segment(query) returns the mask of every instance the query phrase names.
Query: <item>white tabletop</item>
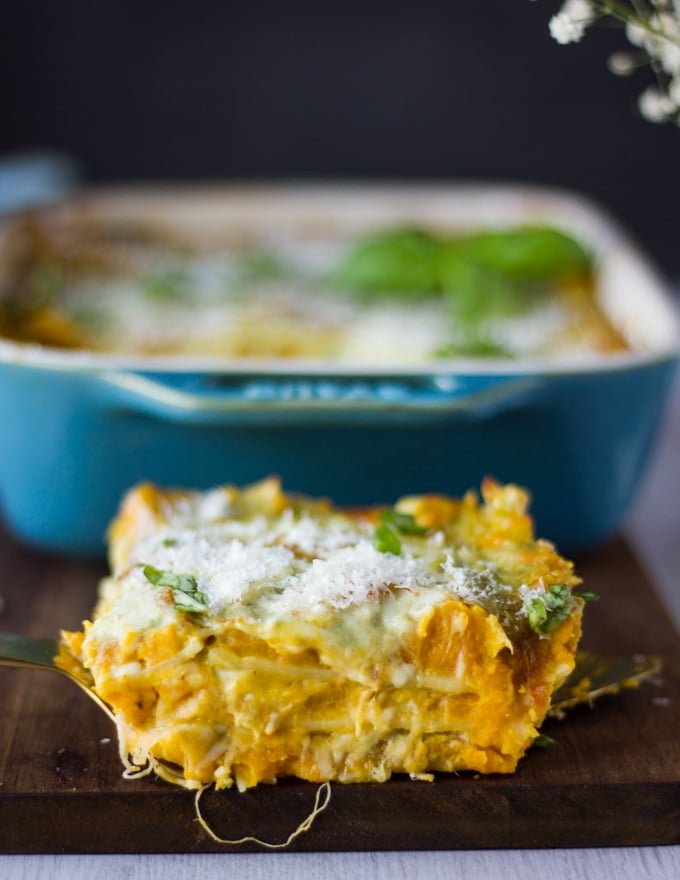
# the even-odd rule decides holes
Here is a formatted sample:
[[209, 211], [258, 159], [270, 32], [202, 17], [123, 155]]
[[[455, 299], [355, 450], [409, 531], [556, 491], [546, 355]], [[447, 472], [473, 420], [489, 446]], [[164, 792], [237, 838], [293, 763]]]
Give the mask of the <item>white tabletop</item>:
[[[120, 856], [0, 856], [0, 879], [5, 880], [91, 880], [102, 877], [108, 880], [176, 880], [198, 877], [202, 880], [275, 877], [279, 880], [345, 880], [349, 877], [391, 880], [422, 877], [431, 880], [478, 880], [485, 878], [524, 880], [529, 876], [544, 876], [552, 880], [641, 880], [677, 880], [680, 876], [680, 846], [663, 847], [494, 851], [353, 853], [302, 854], [292, 853]], [[680, 377], [678, 373], [655, 452], [625, 529], [677, 627], [680, 628], [680, 517]]]

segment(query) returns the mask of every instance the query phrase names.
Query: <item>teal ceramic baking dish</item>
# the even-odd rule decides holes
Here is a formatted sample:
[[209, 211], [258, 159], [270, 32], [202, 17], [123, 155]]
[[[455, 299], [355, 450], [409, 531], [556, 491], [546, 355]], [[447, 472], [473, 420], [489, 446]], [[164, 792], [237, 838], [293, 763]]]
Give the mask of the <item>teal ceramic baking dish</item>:
[[5, 519], [19, 537], [43, 549], [76, 554], [102, 554], [107, 527], [125, 490], [141, 480], [199, 489], [226, 482], [242, 485], [276, 473], [287, 490], [331, 497], [340, 504], [390, 503], [403, 494], [430, 492], [458, 494], [477, 487], [486, 475], [528, 487], [538, 531], [568, 553], [595, 545], [617, 529], [628, 509], [650, 454], [680, 347], [680, 334], [674, 303], [649, 263], [605, 214], [576, 195], [525, 187], [448, 184], [437, 186], [296, 186], [89, 193], [79, 199], [81, 209], [114, 217], [167, 218], [210, 234], [224, 223], [289, 225], [323, 223], [349, 228], [396, 221], [498, 223], [551, 221], [574, 231], [597, 252], [600, 304], [632, 344], [630, 353], [576, 363], [494, 360], [443, 360], [411, 368], [287, 361], [241, 363], [208, 359], [122, 357], [53, 349], [0, 339], [0, 490]]

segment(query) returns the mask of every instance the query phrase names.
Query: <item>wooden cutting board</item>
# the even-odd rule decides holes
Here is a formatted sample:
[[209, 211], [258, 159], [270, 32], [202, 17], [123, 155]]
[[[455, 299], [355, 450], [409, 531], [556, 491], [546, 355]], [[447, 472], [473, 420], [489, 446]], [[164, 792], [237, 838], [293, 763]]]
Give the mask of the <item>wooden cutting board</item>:
[[[619, 539], [576, 561], [586, 587], [601, 597], [587, 608], [583, 646], [602, 653], [659, 653], [665, 664], [660, 680], [572, 711], [564, 720], [547, 722], [543, 731], [557, 742], [546, 749], [532, 749], [513, 776], [439, 776], [433, 784], [398, 778], [386, 784], [333, 785], [330, 806], [289, 848], [300, 851], [458, 849], [567, 847], [680, 844], [680, 640], [631, 552]], [[141, 853], [261, 850], [255, 843], [228, 848], [213, 841], [196, 820], [193, 794], [148, 776], [131, 782], [122, 778], [114, 726], [75, 685], [48, 672], [1, 668], [0, 673], [0, 853]], [[0, 529], [0, 594], [4, 599], [0, 630], [53, 637], [61, 627], [74, 628], [89, 614], [104, 566], [45, 555], [22, 547]], [[244, 793], [206, 791], [200, 805], [217, 834], [233, 839], [250, 833], [272, 842], [283, 842], [311, 810], [317, 786], [290, 781]]]

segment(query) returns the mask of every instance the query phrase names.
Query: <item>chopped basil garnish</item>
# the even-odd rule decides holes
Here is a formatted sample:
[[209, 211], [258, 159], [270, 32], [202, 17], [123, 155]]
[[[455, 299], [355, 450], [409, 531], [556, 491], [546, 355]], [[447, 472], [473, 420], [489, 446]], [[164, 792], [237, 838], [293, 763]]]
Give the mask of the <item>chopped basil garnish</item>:
[[207, 599], [199, 589], [195, 578], [191, 575], [179, 575], [172, 572], [164, 571], [147, 564], [141, 564], [143, 573], [147, 580], [155, 586], [171, 589], [174, 606], [181, 611], [197, 613], [208, 611]]
[[573, 591], [572, 595], [580, 598], [586, 602], [595, 601], [599, 599], [599, 597], [597, 593], [586, 591]]
[[241, 256], [237, 265], [237, 276], [236, 281], [238, 286], [246, 286], [263, 282], [291, 280], [295, 275], [292, 267], [288, 265], [280, 255], [275, 252], [263, 249], [249, 250]]
[[50, 302], [53, 298], [64, 286], [64, 269], [57, 263], [44, 262], [37, 265], [32, 271], [28, 280], [32, 305], [43, 305]]
[[551, 584], [545, 592], [531, 591], [525, 596], [523, 605], [530, 627], [539, 634], [548, 634], [554, 630], [570, 616], [575, 604], [575, 598], [579, 598], [585, 601], [593, 601], [598, 598], [597, 594], [585, 591], [571, 591], [566, 584]]
[[548, 736], [543, 734], [539, 734], [532, 742], [533, 747], [544, 748], [554, 745], [556, 741], [552, 738]]
[[423, 535], [428, 531], [427, 527], [422, 526], [417, 523], [412, 515], [399, 512], [395, 510], [387, 510], [380, 513], [380, 522], [395, 529], [400, 533], [404, 535]]
[[460, 357], [494, 357], [512, 359], [516, 355], [508, 348], [480, 335], [475, 331], [468, 332], [462, 331], [460, 341], [444, 344], [434, 352], [434, 356], [442, 359]]
[[374, 545], [378, 551], [386, 553], [400, 554], [402, 548], [400, 535], [423, 535], [428, 531], [427, 527], [419, 526], [412, 515], [393, 510], [381, 511], [379, 524], [374, 531], [373, 540]]
[[141, 278], [140, 283], [142, 291], [147, 298], [160, 302], [183, 300], [188, 294], [189, 279], [185, 266], [173, 266], [164, 268]]
[[382, 523], [376, 527], [373, 537], [373, 542], [375, 547], [379, 552], [386, 553], [391, 553], [397, 555], [401, 554], [402, 545], [397, 531], [392, 527], [386, 523]]
[[531, 629], [540, 634], [547, 634], [553, 631], [568, 618], [574, 607], [574, 598], [567, 584], [552, 584], [543, 592], [532, 591], [524, 599], [524, 609]]

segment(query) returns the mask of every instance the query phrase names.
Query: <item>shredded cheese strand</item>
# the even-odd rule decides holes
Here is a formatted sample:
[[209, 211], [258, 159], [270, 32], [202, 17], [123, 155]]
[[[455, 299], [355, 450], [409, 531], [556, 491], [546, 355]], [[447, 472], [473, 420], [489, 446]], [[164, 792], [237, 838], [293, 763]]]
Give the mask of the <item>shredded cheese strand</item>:
[[288, 837], [284, 842], [278, 843], [267, 842], [253, 836], [247, 836], [237, 839], [226, 839], [219, 836], [212, 829], [204, 818], [200, 809], [200, 800], [203, 793], [209, 786], [205, 786], [197, 790], [194, 803], [197, 820], [206, 833], [217, 843], [233, 846], [248, 843], [254, 843], [267, 849], [275, 850], [287, 848], [294, 839], [310, 829], [315, 820], [329, 805], [331, 798], [331, 787], [329, 782], [324, 782], [317, 789], [313, 808], [308, 815]]

